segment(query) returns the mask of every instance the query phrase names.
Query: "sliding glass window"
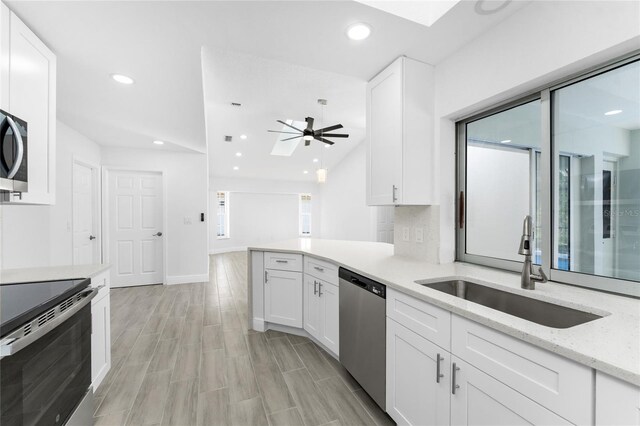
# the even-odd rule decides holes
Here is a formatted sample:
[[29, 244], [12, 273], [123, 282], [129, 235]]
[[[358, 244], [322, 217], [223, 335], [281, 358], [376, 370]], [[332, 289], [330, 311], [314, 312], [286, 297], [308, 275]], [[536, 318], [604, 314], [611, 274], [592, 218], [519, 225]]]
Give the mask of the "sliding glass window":
[[640, 296], [640, 63], [637, 56], [553, 87], [542, 89], [539, 93], [458, 122], [458, 239], [457, 256], [459, 260], [517, 271], [522, 267], [522, 257], [517, 254], [524, 216], [530, 215], [534, 222], [534, 262], [542, 265], [552, 280], [626, 294]]

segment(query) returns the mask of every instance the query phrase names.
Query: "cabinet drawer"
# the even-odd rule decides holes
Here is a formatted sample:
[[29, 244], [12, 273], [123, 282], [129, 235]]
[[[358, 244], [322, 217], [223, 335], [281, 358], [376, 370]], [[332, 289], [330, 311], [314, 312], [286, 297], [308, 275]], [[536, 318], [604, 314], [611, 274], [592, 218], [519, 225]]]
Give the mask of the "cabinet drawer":
[[593, 384], [593, 375], [591, 369], [560, 356], [469, 320], [453, 315], [452, 322], [452, 353], [508, 386], [575, 424], [592, 424]]
[[305, 255], [305, 273], [335, 285], [339, 285], [338, 272], [338, 266], [335, 265], [328, 262], [311, 257]]
[[271, 269], [289, 271], [302, 272], [302, 255], [298, 254], [285, 253], [271, 252], [265, 252], [264, 256], [265, 268], [267, 269]]
[[451, 339], [450, 331], [451, 313], [445, 310], [389, 288], [387, 288], [387, 316], [434, 343], [443, 348], [449, 351]]

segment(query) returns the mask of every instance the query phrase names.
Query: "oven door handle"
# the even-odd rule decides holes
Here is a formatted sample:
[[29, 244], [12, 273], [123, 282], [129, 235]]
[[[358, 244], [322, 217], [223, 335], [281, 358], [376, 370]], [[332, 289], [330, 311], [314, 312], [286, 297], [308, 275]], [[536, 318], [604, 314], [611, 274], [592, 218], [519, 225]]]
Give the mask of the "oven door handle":
[[[61, 324], [83, 308], [97, 295], [99, 288], [94, 288], [81, 291], [78, 295], [84, 298], [63, 312], [59, 314], [59, 304], [54, 309], [58, 315], [52, 319], [25, 336], [23, 334], [23, 327], [22, 327], [10, 334], [0, 341], [0, 359], [6, 356], [11, 356], [37, 340], [41, 338]], [[33, 322], [37, 322], [37, 317]]]
[[22, 138], [18, 127], [15, 122], [10, 116], [6, 116], [6, 119], [10, 126], [14, 134], [14, 142], [16, 146], [16, 152], [14, 157], [14, 161], [13, 165], [9, 171], [6, 178], [11, 179], [15, 176], [19, 169], [22, 162], [24, 151], [24, 146]]

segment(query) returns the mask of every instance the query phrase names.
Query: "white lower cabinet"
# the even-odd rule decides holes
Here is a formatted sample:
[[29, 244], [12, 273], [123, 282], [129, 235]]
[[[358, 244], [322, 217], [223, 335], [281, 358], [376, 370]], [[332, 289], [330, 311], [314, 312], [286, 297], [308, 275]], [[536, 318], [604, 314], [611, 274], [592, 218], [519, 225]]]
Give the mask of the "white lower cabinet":
[[[435, 337], [438, 342], [449, 343], [437, 321], [430, 321], [431, 327], [417, 327], [414, 320], [426, 319], [423, 313], [430, 310], [405, 303], [398, 304], [398, 298], [387, 298], [387, 311], [389, 315], [405, 312], [397, 316], [403, 323], [387, 316], [387, 413], [400, 425], [544, 425], [593, 424], [593, 374], [591, 369], [469, 320], [451, 314], [451, 353], [428, 338]], [[416, 309], [405, 308], [411, 305]]]
[[98, 300], [94, 299], [91, 306], [92, 318], [91, 355], [92, 385], [94, 392], [103, 380], [110, 368], [111, 364], [110, 307], [110, 295], [108, 292]]
[[400, 425], [448, 425], [450, 416], [450, 401], [449, 390], [451, 357], [448, 352], [391, 319], [387, 319], [387, 385], [386, 408], [389, 415]]
[[302, 272], [296, 272], [277, 270], [265, 269], [264, 276], [265, 321], [269, 322], [293, 327], [302, 328], [303, 324], [303, 293]]
[[640, 388], [631, 384], [597, 371], [596, 374], [596, 397], [595, 422], [596, 426], [625, 425], [629, 425], [640, 426]]
[[507, 425], [511, 426], [526, 425], [570, 425], [571, 423], [485, 373], [462, 360], [454, 356], [452, 360], [451, 405], [451, 425]]
[[304, 328], [308, 333], [319, 341], [336, 355], [339, 355], [339, 287], [335, 285], [305, 273], [304, 280]]

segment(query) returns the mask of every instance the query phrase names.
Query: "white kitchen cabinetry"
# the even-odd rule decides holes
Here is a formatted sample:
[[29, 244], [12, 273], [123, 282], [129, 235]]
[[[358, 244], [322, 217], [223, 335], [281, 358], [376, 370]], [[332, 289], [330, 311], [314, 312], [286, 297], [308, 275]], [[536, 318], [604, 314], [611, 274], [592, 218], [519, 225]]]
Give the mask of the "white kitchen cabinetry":
[[266, 321], [272, 323], [280, 324], [293, 327], [302, 328], [303, 322], [303, 293], [302, 272], [297, 272], [269, 269], [265, 269], [264, 276], [265, 316]]
[[571, 423], [492, 377], [460, 359], [454, 356], [452, 360], [451, 405], [451, 425], [508, 425], [512, 426], [523, 425], [570, 425]]
[[400, 425], [448, 425], [450, 416], [449, 385], [451, 357], [449, 353], [426, 339], [393, 320], [387, 319], [387, 384], [386, 407], [388, 414]]
[[317, 278], [309, 274], [305, 274], [304, 295], [304, 328], [307, 332], [330, 350], [336, 355], [339, 355], [339, 286]]
[[596, 426], [627, 425], [632, 425], [636, 426], [640, 425], [640, 388], [631, 384], [612, 377], [606, 374], [596, 371], [596, 405], [595, 414], [596, 418], [595, 422]]
[[92, 372], [92, 386], [95, 391], [103, 380], [111, 367], [111, 346], [110, 323], [110, 286], [109, 271], [105, 271], [91, 278], [91, 286], [95, 288], [100, 288], [98, 293], [91, 302], [92, 320], [91, 356]]
[[28, 192], [22, 194], [21, 198], [14, 196], [10, 197], [12, 203], [35, 204], [55, 204], [56, 116], [56, 57], [49, 48], [12, 12], [2, 3], [0, 44], [2, 61], [0, 72], [0, 108], [26, 121], [28, 128], [27, 150]]
[[[390, 416], [399, 424], [421, 425], [426, 424], [444, 425], [449, 424], [593, 424], [593, 371], [587, 367], [426, 303], [389, 289], [387, 299], [387, 409]], [[440, 356], [440, 375], [436, 373]], [[451, 409], [448, 413], [441, 412], [442, 408]]]
[[367, 205], [430, 205], [437, 204], [435, 165], [435, 144], [433, 130], [434, 79], [433, 66], [404, 57], [400, 57], [371, 80], [367, 86]]

